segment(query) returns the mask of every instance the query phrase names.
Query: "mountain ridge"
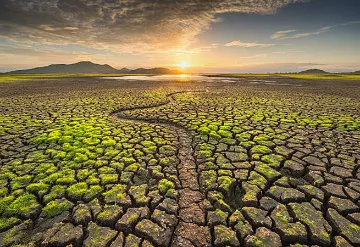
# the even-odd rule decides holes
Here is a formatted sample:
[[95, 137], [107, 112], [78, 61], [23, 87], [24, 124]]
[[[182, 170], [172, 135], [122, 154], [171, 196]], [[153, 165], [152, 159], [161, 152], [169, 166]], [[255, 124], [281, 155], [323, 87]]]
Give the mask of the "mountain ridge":
[[297, 73], [302, 74], [325, 74], [329, 73], [329, 72], [319, 69], [310, 69], [303, 71]]
[[44, 74], [48, 73], [57, 74], [178, 74], [182, 72], [165, 68], [153, 68], [147, 69], [143, 68], [133, 69], [124, 68], [120, 69], [117, 69], [107, 64], [97, 64], [90, 61], [81, 61], [76, 63], [70, 64], [52, 64], [45, 66], [28, 69], [18, 70], [7, 72], [4, 74]]

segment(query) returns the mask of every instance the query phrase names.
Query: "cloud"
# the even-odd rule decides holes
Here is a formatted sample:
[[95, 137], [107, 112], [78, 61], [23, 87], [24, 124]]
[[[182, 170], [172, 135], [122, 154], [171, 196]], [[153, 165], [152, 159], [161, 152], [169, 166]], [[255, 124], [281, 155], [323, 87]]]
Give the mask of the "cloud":
[[360, 24], [360, 21], [353, 21], [349, 22], [343, 23], [336, 25], [323, 27], [319, 29], [315, 30], [311, 32], [295, 33], [298, 30], [290, 30], [280, 31], [276, 32], [269, 37], [272, 39], [281, 40], [290, 39], [294, 39], [298, 38], [307, 37], [315, 35], [318, 35], [327, 32], [332, 29], [343, 26], [346, 26], [354, 24]]
[[97, 55], [93, 53], [81, 52], [70, 52], [60, 51], [53, 49], [39, 49], [32, 47], [21, 46], [5, 45], [0, 44], [0, 53], [5, 54], [11, 55], [15, 55], [31, 57], [31, 56], [36, 57], [45, 57], [49, 58], [51, 57], [62, 58], [66, 58], [70, 56], [73, 58], [76, 57], [83, 57], [83, 58], [95, 55]]
[[179, 0], [173, 1], [159, 0], [48, 0], [0, 0], [0, 36], [6, 38], [31, 44], [57, 44], [61, 45], [72, 44], [79, 44], [99, 49], [106, 49], [118, 52], [125, 52], [132, 53], [157, 51], [166, 49], [185, 48], [196, 40], [196, 35], [210, 27], [212, 23], [221, 21], [218, 15], [226, 12], [273, 14], [280, 8], [292, 3], [305, 2], [307, 0], [254, 0], [250, 1], [216, 0]]
[[274, 54], [282, 54], [297, 53], [302, 53], [305, 51], [297, 50], [289, 50], [287, 51], [275, 51], [271, 53]]
[[226, 44], [224, 46], [230, 47], [233, 46], [243, 47], [248, 48], [252, 48], [257, 47], [262, 48], [267, 47], [274, 46], [274, 44], [268, 44], [256, 43], [252, 43], [242, 42], [239, 40], [235, 40], [237, 41], [233, 41]]
[[281, 39], [285, 37], [286, 37], [287, 34], [292, 33], [298, 31], [296, 30], [285, 30], [283, 31], [279, 31], [273, 34], [272, 34], [270, 38], [273, 39]]
[[265, 53], [263, 54], [257, 54], [249, 56], [239, 57], [237, 63], [238, 64], [241, 66], [245, 65], [243, 64], [248, 64], [249, 62], [255, 60], [253, 59], [261, 58], [265, 58], [269, 55]]
[[[264, 58], [272, 55], [273, 54], [277, 55], [282, 54], [297, 53], [301, 53], [305, 51], [289, 50], [287, 51], [276, 51], [269, 53], [264, 53], [252, 55], [251, 56], [239, 57], [239, 59], [247, 60], [249, 59], [260, 58]], [[241, 61], [238, 63], [242, 63]]]
[[60, 31], [64, 30], [69, 31], [76, 31], [80, 29], [76, 27], [70, 27], [72, 26], [66, 27], [60, 27], [58, 28], [52, 27], [48, 25], [40, 25], [39, 28], [44, 30], [47, 31]]

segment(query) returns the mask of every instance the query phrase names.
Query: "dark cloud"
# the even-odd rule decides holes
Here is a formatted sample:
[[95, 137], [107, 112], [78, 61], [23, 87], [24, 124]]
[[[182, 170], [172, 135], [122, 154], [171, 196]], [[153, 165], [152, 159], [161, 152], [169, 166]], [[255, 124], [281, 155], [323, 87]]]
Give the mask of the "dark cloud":
[[151, 51], [161, 49], [168, 49], [176, 47], [184, 47], [192, 42], [195, 36], [200, 32], [208, 28], [212, 22], [218, 21], [218, 14], [229, 12], [240, 12], [249, 13], [272, 14], [278, 9], [288, 4], [308, 1], [305, 0], [192, 0], [83, 0], [0, 0], [0, 35], [7, 38], [33, 43], [52, 44], [66, 44], [71, 43], [84, 44], [88, 46], [121, 51]]

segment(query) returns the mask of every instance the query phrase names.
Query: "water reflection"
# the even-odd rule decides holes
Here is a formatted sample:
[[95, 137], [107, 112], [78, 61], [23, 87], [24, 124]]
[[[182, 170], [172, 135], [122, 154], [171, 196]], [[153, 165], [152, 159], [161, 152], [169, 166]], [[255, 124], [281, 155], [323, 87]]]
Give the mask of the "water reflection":
[[237, 81], [239, 80], [230, 80], [229, 78], [223, 77], [208, 77], [204, 75], [188, 74], [177, 74], [175, 75], [163, 75], [135, 76], [131, 76], [111, 77], [102, 77], [105, 79], [129, 80], [133, 80], [152, 81], [195, 81], [193, 80], [200, 81], [205, 81], [209, 82], [214, 81], [233, 82]]
[[212, 82], [233, 83], [237, 83], [241, 82], [252, 85], [262, 85], [285, 86], [289, 86], [299, 87], [303, 86], [299, 84], [288, 83], [287, 81], [283, 83], [284, 78], [278, 78], [283, 80], [279, 83], [278, 80], [273, 80], [277, 78], [271, 77], [264, 79], [242, 78], [220, 77], [209, 77], [205, 75], [197, 74], [175, 74], [173, 75], [141, 75], [113, 77], [101, 77], [107, 79], [124, 80], [145, 81], [161, 81], [166, 82], [175, 81], [192, 82], [190, 81], [203, 82]]

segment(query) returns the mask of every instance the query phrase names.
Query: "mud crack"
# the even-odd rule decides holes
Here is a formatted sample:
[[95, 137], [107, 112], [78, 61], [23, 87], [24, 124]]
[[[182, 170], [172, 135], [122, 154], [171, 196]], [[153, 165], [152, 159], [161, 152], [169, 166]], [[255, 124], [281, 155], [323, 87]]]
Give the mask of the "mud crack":
[[145, 119], [141, 119], [134, 117], [121, 116], [121, 113], [126, 111], [156, 108], [174, 103], [176, 102], [175, 95], [187, 93], [197, 93], [208, 92], [208, 87], [206, 90], [186, 91], [181, 91], [168, 94], [166, 101], [156, 104], [148, 106], [140, 106], [129, 108], [125, 108], [113, 111], [110, 115], [116, 119], [133, 122], [156, 124], [167, 128], [176, 133], [179, 145], [177, 157], [179, 162], [178, 161], [177, 167], [180, 184], [180, 188], [178, 188], [179, 196], [178, 200], [179, 208], [177, 217], [179, 222], [176, 226], [172, 237], [171, 246], [184, 246], [185, 242], [201, 244], [206, 244], [210, 242], [210, 232], [209, 228], [205, 226], [206, 222], [205, 216], [204, 205], [205, 196], [201, 193], [198, 178], [198, 168], [194, 154], [193, 145], [194, 139], [191, 133], [183, 127], [167, 120]]

